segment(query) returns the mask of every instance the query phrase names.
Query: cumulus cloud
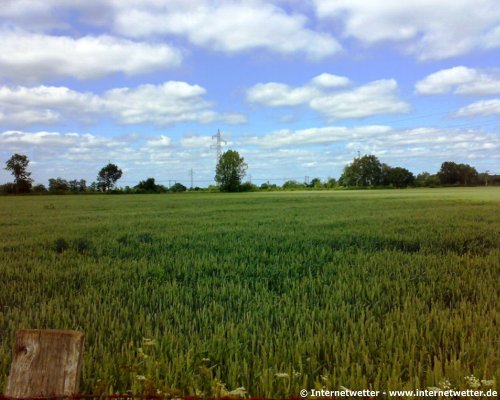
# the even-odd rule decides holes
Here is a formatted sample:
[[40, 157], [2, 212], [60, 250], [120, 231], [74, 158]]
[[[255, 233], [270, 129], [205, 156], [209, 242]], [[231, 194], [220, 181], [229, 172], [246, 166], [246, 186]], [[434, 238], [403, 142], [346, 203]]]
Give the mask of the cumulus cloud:
[[70, 118], [89, 122], [101, 116], [110, 116], [119, 123], [128, 124], [150, 123], [161, 125], [190, 121], [205, 123], [221, 120], [227, 123], [239, 124], [247, 121], [243, 115], [236, 113], [218, 113], [213, 110], [213, 105], [203, 98], [207, 91], [202, 87], [179, 81], [169, 81], [159, 85], [146, 84], [131, 88], [118, 88], [109, 90], [100, 95], [87, 92], [83, 93], [63, 87], [42, 86], [34, 87], [26, 87], [20, 86], [12, 88], [6, 86], [0, 87], [0, 122], [4, 125], [13, 124], [19, 126], [31, 125], [37, 123], [54, 123]]
[[408, 112], [410, 108], [409, 104], [403, 101], [398, 98], [397, 82], [391, 78], [387, 80], [378, 80], [356, 88], [352, 90], [314, 98], [310, 102], [310, 107], [330, 118], [360, 118], [382, 114], [396, 114]]
[[327, 73], [323, 73], [310, 80], [307, 84], [298, 87], [294, 87], [281, 83], [274, 82], [264, 83], [259, 83], [247, 90], [247, 101], [254, 103], [258, 103], [271, 106], [279, 106], [296, 105], [307, 102], [324, 91], [330, 89], [338, 89], [350, 85], [350, 80], [345, 77]]
[[349, 86], [350, 82], [348, 78], [327, 73], [323, 73], [315, 77], [309, 82], [306, 85], [294, 88], [286, 84], [274, 82], [264, 83], [257, 84], [247, 90], [246, 96], [248, 101], [252, 103], [256, 103], [274, 107], [279, 106], [293, 106], [305, 103], [320, 95], [324, 90], [333, 89]]
[[403, 113], [409, 111], [409, 105], [398, 98], [397, 82], [392, 79], [374, 81], [362, 86], [346, 91], [337, 90], [350, 84], [349, 78], [324, 73], [313, 78], [308, 84], [298, 87], [292, 87], [286, 84], [273, 82], [257, 84], [247, 90], [246, 96], [248, 102], [261, 104], [272, 107], [285, 106], [294, 106], [302, 104], [307, 104], [313, 109], [320, 112], [328, 118], [360, 118], [374, 115]]
[[116, 33], [125, 37], [146, 39], [152, 37], [171, 35], [185, 38], [193, 44], [229, 53], [233, 53], [256, 49], [262, 49], [281, 54], [304, 54], [311, 59], [319, 59], [335, 54], [341, 50], [341, 46], [332, 35], [308, 28], [309, 21], [306, 16], [298, 13], [288, 13], [278, 5], [268, 1], [258, 0], [245, 1], [227, 0], [220, 2], [204, 2], [189, 0], [147, 0], [139, 2], [123, 0], [102, 0], [98, 2], [75, 0], [68, 2], [57, 0], [45, 0], [41, 2], [34, 2], [30, 0], [7, 0], [0, 11], [0, 16], [30, 30], [34, 29], [49, 31], [55, 28], [62, 30], [66, 28], [67, 15], [76, 16], [84, 23], [101, 26], [108, 26]]
[[354, 38], [366, 44], [373, 44], [385, 41], [404, 43], [404, 49], [422, 60], [441, 59], [466, 54], [476, 49], [495, 48], [500, 47], [500, 9], [496, 0], [476, 0], [473, 5], [469, 1], [442, 0], [437, 3], [433, 0], [416, 0], [402, 2], [398, 0], [386, 0], [382, 2], [376, 2], [361, 0], [314, 0], [317, 16], [340, 24], [345, 36]]
[[180, 52], [172, 47], [165, 44], [151, 44], [116, 38], [108, 35], [92, 36], [85, 36], [77, 39], [66, 36], [54, 36], [38, 33], [30, 33], [23, 31], [2, 29], [0, 33], [0, 76], [15, 82], [38, 82], [49, 78], [72, 77], [84, 80], [100, 78], [115, 73], [123, 73], [129, 75], [136, 75], [170, 68], [179, 66], [181, 62]]
[[251, 137], [246, 139], [243, 143], [257, 145], [264, 148], [273, 148], [293, 146], [314, 145], [325, 145], [343, 141], [369, 137], [385, 134], [391, 131], [389, 126], [374, 125], [372, 126], [366, 126], [350, 128], [337, 126], [333, 126], [317, 128], [312, 128], [293, 131], [288, 129], [279, 130], [260, 137]]
[[310, 85], [325, 89], [326, 88], [339, 88], [349, 86], [351, 82], [347, 77], [340, 76], [327, 73], [323, 73], [311, 79]]
[[441, 162], [445, 159], [492, 159], [500, 150], [500, 139], [497, 135], [483, 132], [478, 130], [445, 128], [421, 127], [405, 130], [395, 131], [384, 137], [372, 137], [362, 141], [352, 141], [347, 144], [347, 148], [359, 150], [368, 154], [376, 154], [381, 157], [392, 159], [407, 160], [408, 158], [437, 159]]
[[163, 149], [168, 148], [172, 146], [172, 141], [170, 137], [164, 135], [160, 135], [160, 136], [156, 138], [150, 139], [147, 141], [146, 146], [147, 148], [158, 149]]
[[35, 132], [17, 131], [12, 130], [0, 133], [0, 146], [3, 150], [12, 152], [21, 151], [25, 154], [30, 152], [29, 148], [36, 149], [36, 157], [37, 161], [56, 159], [59, 161], [72, 161], [83, 162], [120, 157], [131, 157], [133, 153], [128, 141], [122, 139], [90, 134], [83, 134], [72, 132], [68, 133], [64, 133], [49, 131], [39, 131]]
[[250, 88], [247, 92], [247, 100], [252, 103], [257, 103], [273, 107], [280, 106], [293, 106], [305, 103], [312, 99], [315, 96], [319, 94], [319, 92], [316, 88], [309, 86], [294, 88], [282, 83], [270, 82], [268, 83], [260, 83]]
[[488, 95], [500, 93], [500, 75], [480, 71], [476, 69], [461, 66], [441, 70], [431, 74], [416, 83], [415, 88], [417, 93], [426, 95], [445, 94], [452, 92], [456, 94], [473, 95]]
[[189, 135], [188, 136], [184, 136], [180, 141], [181, 146], [187, 148], [210, 148], [211, 145], [213, 145], [213, 141], [212, 136]]
[[297, 14], [289, 15], [282, 9], [268, 2], [258, 1], [242, 2], [236, 1], [189, 3], [163, 1], [140, 8], [121, 8], [117, 10], [114, 22], [114, 29], [122, 35], [133, 37], [147, 37], [155, 35], [172, 34], [184, 36], [193, 44], [231, 53], [255, 49], [263, 49], [284, 54], [303, 53], [313, 59], [319, 59], [337, 53], [342, 48], [333, 37], [325, 33], [317, 32], [307, 28], [307, 17]]
[[175, 122], [194, 121], [205, 123], [210, 122], [216, 119], [216, 113], [211, 110], [211, 104], [201, 97], [207, 92], [204, 88], [198, 85], [191, 85], [184, 82], [170, 81], [160, 85], [144, 84], [132, 89], [128, 88], [120, 88], [109, 90], [102, 96], [108, 110], [122, 123], [133, 124], [148, 122], [163, 125]]
[[90, 93], [83, 93], [74, 91], [64, 87], [58, 87], [42, 86], [31, 88], [20, 86], [13, 88], [4, 86], [0, 88], [0, 123], [4, 124], [25, 125], [40, 123], [48, 124], [58, 122], [64, 117], [86, 118], [90, 115], [100, 112], [104, 104], [100, 98]]
[[461, 108], [456, 112], [456, 116], [461, 117], [489, 116], [494, 115], [500, 115], [500, 99], [493, 99], [491, 100], [485, 100], [476, 102]]

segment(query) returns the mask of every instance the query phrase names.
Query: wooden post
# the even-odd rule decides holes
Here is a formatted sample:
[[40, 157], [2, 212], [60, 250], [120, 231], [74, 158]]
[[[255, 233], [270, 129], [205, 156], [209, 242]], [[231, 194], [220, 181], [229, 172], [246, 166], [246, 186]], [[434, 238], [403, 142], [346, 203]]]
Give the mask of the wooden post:
[[5, 397], [24, 398], [30, 397], [74, 395], [78, 393], [82, 361], [84, 336], [83, 332], [64, 330], [30, 330], [17, 330], [13, 352], [13, 358], [5, 392]]

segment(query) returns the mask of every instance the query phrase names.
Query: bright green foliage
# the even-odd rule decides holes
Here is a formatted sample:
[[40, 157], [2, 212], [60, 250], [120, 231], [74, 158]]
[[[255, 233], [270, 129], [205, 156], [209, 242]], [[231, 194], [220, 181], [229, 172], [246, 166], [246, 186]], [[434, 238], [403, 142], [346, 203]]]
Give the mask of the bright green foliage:
[[0, 219], [2, 238], [0, 245], [0, 389], [4, 387], [9, 370], [15, 330], [22, 328], [78, 329], [86, 332], [82, 392], [132, 391], [155, 393], [224, 395], [243, 386], [250, 396], [297, 396], [302, 388], [410, 389], [444, 385], [448, 379], [455, 388], [465, 388], [476, 376], [480, 381], [500, 378], [498, 350], [500, 304], [498, 279], [500, 272], [500, 189], [491, 187], [474, 189], [412, 189], [404, 191], [270, 192], [221, 195], [216, 194], [107, 196], [0, 197]]
[[346, 186], [364, 186], [362, 187], [380, 185], [382, 182], [382, 165], [376, 156], [372, 155], [367, 155], [355, 158], [352, 163], [348, 165], [344, 168], [342, 176], [340, 178], [341, 183]]
[[222, 154], [217, 163], [216, 170], [215, 180], [220, 186], [220, 191], [231, 192], [236, 192], [240, 191], [241, 182], [246, 173], [247, 165], [244, 161], [244, 158], [240, 156], [238, 152], [233, 150], [229, 150]]

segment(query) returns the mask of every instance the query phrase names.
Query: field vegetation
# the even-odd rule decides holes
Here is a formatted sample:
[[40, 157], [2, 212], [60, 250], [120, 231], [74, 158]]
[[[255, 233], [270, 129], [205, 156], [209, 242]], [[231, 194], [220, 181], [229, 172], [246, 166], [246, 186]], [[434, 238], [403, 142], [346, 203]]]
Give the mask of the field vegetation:
[[319, 192], [193, 193], [174, 195], [124, 195], [0, 197], [0, 388], [4, 386], [9, 370], [15, 330], [22, 328], [77, 329], [86, 333], [82, 392], [103, 393], [133, 391], [210, 395], [295, 396], [304, 388], [409, 389], [444, 386], [466, 387], [472, 374], [483, 387], [495, 385], [500, 377], [499, 345], [500, 329], [499, 279], [500, 273], [500, 194], [499, 188], [456, 188]]

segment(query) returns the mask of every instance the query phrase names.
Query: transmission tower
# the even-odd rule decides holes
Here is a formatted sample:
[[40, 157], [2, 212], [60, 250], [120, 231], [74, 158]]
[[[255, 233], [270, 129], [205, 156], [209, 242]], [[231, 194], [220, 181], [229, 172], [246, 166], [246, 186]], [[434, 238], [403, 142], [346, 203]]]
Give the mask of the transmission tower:
[[209, 148], [216, 149], [217, 163], [220, 158], [222, 153], [222, 143], [227, 144], [227, 141], [223, 139], [221, 134], [219, 129], [217, 133], [218, 134], [211, 136], [213, 137], [211, 138], [216, 140], [216, 144], [210, 146], [212, 147]]
[[193, 178], [194, 172], [192, 168], [191, 168], [189, 172], [190, 172], [191, 190], [192, 188], [193, 190]]

